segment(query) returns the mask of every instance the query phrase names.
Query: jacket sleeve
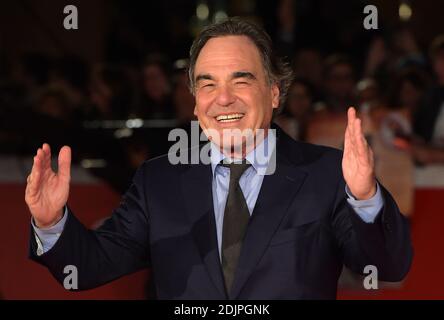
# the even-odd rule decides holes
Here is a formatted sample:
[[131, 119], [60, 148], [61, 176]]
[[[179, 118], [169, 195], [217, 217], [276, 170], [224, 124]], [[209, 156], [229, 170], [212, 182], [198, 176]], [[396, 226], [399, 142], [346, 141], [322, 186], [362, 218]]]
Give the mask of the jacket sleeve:
[[62, 284], [67, 275], [64, 271], [65, 267], [70, 265], [77, 267], [78, 283], [78, 289], [81, 290], [93, 288], [109, 282], [122, 276], [139, 270], [150, 265], [149, 238], [149, 215], [145, 190], [147, 170], [145, 163], [138, 170], [134, 177], [131, 185], [123, 197], [119, 206], [105, 222], [96, 230], [89, 230], [76, 218], [72, 211], [68, 208], [67, 220], [62, 233], [53, 247], [45, 253], [39, 256], [37, 254], [37, 245], [32, 226], [30, 240], [30, 258], [35, 261], [47, 267], [54, 277]]
[[345, 182], [343, 178], [339, 181], [334, 209], [332, 217], [332, 227], [346, 266], [356, 273], [363, 274], [366, 265], [375, 265], [378, 271], [378, 279], [382, 281], [401, 281], [407, 274], [412, 263], [413, 251], [411, 244], [409, 224], [407, 220], [400, 212], [394, 200], [388, 191], [379, 183], [381, 190], [384, 204], [373, 223], [366, 223], [359, 217], [347, 200], [347, 196], [344, 190]]

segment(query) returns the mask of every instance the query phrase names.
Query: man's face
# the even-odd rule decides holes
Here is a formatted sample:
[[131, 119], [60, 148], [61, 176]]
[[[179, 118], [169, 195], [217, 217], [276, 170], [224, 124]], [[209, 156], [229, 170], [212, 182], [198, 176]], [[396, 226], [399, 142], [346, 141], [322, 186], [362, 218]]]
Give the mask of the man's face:
[[[197, 117], [203, 130], [213, 129], [219, 133], [219, 138], [222, 138], [223, 129], [238, 129], [242, 130], [249, 129], [253, 130], [269, 128], [272, 116], [273, 109], [279, 106], [279, 90], [276, 84], [270, 84], [266, 75], [260, 54], [252, 41], [247, 36], [226, 36], [210, 39], [201, 50], [196, 63], [194, 73], [196, 103], [194, 113]], [[208, 137], [215, 142], [214, 137]]]

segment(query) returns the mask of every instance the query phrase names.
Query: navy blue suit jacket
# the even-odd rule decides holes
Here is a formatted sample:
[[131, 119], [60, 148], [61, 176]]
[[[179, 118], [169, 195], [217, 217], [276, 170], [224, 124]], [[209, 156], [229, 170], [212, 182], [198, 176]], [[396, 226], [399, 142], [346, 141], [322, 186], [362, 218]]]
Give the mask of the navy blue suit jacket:
[[336, 299], [337, 281], [344, 264], [357, 273], [362, 273], [366, 265], [375, 265], [378, 269], [379, 280], [399, 281], [406, 275], [411, 265], [412, 253], [408, 223], [399, 211], [395, 202], [387, 191], [381, 187], [385, 204], [374, 224], [364, 223], [347, 202], [341, 166], [342, 153], [334, 149], [295, 141], [278, 129], [277, 136], [276, 170], [274, 174], [265, 176], [245, 237], [233, 286], [230, 292], [226, 292], [219, 258], [213, 209], [211, 164], [171, 165], [165, 156], [145, 162], [135, 174], [133, 183], [110, 218], [98, 230], [87, 230], [70, 210], [63, 233], [52, 249], [40, 256], [36, 255], [36, 243], [32, 233], [30, 255], [32, 259], [48, 267], [56, 279], [62, 283], [65, 276], [63, 269], [67, 264], [78, 267], [79, 289], [93, 288], [145, 267], [151, 267], [157, 298], [165, 299]]

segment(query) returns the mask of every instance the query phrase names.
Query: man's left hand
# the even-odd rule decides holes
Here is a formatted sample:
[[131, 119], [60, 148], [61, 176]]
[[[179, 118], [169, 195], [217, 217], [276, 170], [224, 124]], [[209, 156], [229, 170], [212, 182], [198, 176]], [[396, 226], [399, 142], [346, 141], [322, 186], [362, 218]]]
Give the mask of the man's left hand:
[[353, 107], [350, 107], [347, 114], [348, 118], [348, 124], [345, 132], [344, 149], [342, 164], [342, 168], [345, 181], [349, 189], [354, 197], [359, 200], [364, 200], [369, 199], [375, 195], [376, 191], [376, 180], [374, 170], [374, 155], [363, 134], [361, 119], [357, 118], [356, 111]]

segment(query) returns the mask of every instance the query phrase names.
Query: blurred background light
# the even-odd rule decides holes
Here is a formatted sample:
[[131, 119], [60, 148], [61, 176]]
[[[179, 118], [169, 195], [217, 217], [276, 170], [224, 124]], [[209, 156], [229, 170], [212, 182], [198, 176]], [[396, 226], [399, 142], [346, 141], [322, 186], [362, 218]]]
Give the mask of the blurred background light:
[[402, 21], [408, 21], [411, 19], [412, 13], [412, 9], [409, 3], [405, 2], [402, 2], [399, 7], [399, 16]]
[[205, 3], [200, 3], [196, 8], [196, 16], [197, 16], [199, 20], [207, 20], [209, 16], [209, 9], [207, 4]]
[[216, 12], [214, 16], [214, 22], [216, 22], [217, 23], [222, 21], [228, 18], [228, 16], [226, 12], [222, 10], [220, 10]]

